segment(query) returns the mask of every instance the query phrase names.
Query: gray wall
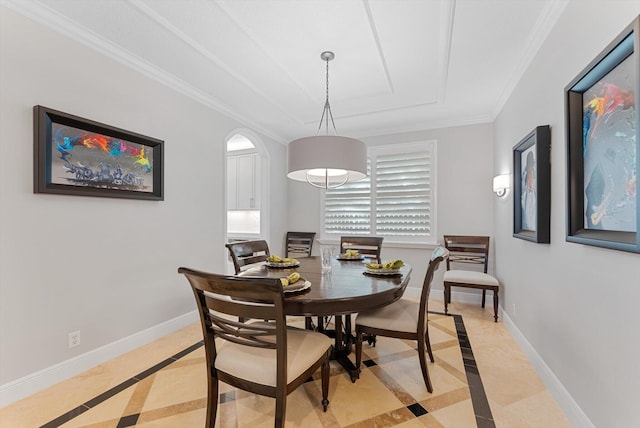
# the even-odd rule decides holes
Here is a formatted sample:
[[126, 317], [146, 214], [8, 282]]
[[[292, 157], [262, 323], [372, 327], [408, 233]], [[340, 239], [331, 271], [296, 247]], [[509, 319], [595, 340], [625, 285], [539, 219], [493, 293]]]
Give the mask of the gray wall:
[[[181, 265], [221, 272], [225, 269], [224, 226], [224, 140], [234, 129], [244, 126], [115, 61], [11, 11], [0, 6], [0, 385], [7, 387], [13, 381], [40, 374], [50, 368], [168, 322], [195, 310], [195, 305], [186, 280], [175, 272]], [[38, 104], [164, 140], [165, 144], [165, 201], [159, 202], [37, 194], [32, 193], [32, 107]], [[285, 147], [264, 136], [260, 137], [270, 153], [270, 183], [277, 188], [285, 188]], [[281, 246], [286, 223], [286, 195], [279, 194], [269, 213], [273, 245]], [[71, 349], [67, 348], [67, 332], [81, 330], [81, 346]]]
[[593, 424], [599, 427], [621, 427], [640, 426], [640, 416], [635, 405], [640, 397], [640, 366], [637, 360], [640, 350], [637, 328], [640, 323], [640, 255], [565, 242], [565, 164], [564, 87], [622, 31], [640, 13], [640, 1], [589, 1], [575, 0], [569, 4], [495, 122], [495, 172], [512, 171], [512, 147], [537, 125], [550, 124], [552, 134], [552, 164], [551, 245], [535, 244], [512, 237], [512, 195], [495, 203], [496, 270], [504, 285], [503, 305], [510, 319], [561, 384], [558, 389], [565, 388], [586, 415], [580, 423], [579, 409], [569, 415], [577, 426]]

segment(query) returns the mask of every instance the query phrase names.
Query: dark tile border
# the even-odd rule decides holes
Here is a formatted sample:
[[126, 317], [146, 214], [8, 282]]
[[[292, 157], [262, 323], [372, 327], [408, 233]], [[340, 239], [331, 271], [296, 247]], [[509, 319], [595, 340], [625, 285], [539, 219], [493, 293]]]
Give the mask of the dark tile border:
[[[66, 423], [90, 409], [96, 406], [149, 376], [197, 349], [203, 346], [205, 342], [201, 341], [189, 347], [188, 347], [163, 361], [123, 382], [110, 389], [77, 407], [67, 412], [53, 420], [41, 426], [40, 428], [54, 428]], [[118, 425], [120, 427], [131, 426], [131, 423], [135, 418], [136, 422], [139, 415], [128, 415], [122, 417]]]
[[[495, 424], [482, 382], [466, 331], [463, 320], [461, 315], [446, 314], [442, 312], [428, 311], [430, 313], [454, 318], [454, 322], [462, 355], [466, 375], [475, 417], [478, 428], [495, 428]], [[417, 403], [406, 407], [417, 417], [420, 416], [421, 408], [426, 413], [428, 412]], [[374, 360], [370, 359], [362, 362], [367, 368], [377, 364]]]
[[[478, 369], [465, 328], [462, 316], [447, 314], [447, 316], [453, 316], [460, 346], [472, 402], [478, 428], [495, 428], [495, 424]], [[441, 313], [438, 314], [446, 315]]]
[[[465, 328], [462, 316], [429, 311], [431, 313], [453, 317], [460, 346], [475, 416], [478, 428], [496, 428], [482, 382]], [[190, 346], [161, 362], [125, 381], [40, 427], [41, 428], [54, 428], [66, 423], [124, 390], [197, 349], [203, 346], [203, 340]], [[135, 423], [140, 415], [128, 415], [121, 418], [118, 427], [125, 427]], [[427, 411], [417, 403], [407, 407], [416, 417]], [[231, 391], [221, 395], [221, 402], [233, 401], [236, 394]], [[371, 359], [363, 362], [367, 366], [377, 365]]]

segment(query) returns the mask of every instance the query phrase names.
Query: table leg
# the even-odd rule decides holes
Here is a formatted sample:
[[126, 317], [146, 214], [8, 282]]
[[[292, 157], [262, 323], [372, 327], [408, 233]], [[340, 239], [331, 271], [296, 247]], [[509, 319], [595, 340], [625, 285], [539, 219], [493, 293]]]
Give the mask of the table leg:
[[348, 357], [351, 348], [350, 344], [353, 343], [353, 338], [350, 331], [351, 324], [349, 315], [345, 324], [348, 324], [348, 329], [343, 333], [343, 321], [342, 316], [334, 316], [335, 330], [335, 341], [332, 358], [338, 362], [348, 373], [352, 382], [355, 382], [359, 375], [357, 367], [354, 364]]

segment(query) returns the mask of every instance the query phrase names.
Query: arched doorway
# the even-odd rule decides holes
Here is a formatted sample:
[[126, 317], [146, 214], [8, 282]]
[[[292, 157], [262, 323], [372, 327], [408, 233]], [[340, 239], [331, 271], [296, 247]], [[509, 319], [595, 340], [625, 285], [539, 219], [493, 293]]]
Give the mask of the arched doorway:
[[230, 133], [225, 145], [226, 155], [226, 181], [225, 185], [226, 201], [226, 233], [228, 242], [242, 240], [263, 239], [268, 240], [268, 224], [267, 213], [268, 199], [266, 193], [268, 189], [268, 166], [267, 153], [261, 140], [249, 130], [243, 129]]

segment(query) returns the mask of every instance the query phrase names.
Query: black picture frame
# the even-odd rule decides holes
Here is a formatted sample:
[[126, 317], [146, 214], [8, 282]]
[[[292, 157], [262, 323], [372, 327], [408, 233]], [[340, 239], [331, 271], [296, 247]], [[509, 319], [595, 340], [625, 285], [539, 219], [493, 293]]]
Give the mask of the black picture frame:
[[551, 174], [550, 157], [551, 142], [550, 125], [545, 125], [537, 127], [513, 147], [514, 183], [513, 237], [539, 243], [550, 243]]
[[164, 197], [164, 179], [163, 175], [164, 141], [38, 105], [33, 107], [34, 117], [34, 193], [41, 193], [163, 201]]
[[636, 17], [588, 66], [565, 87], [567, 184], [566, 241], [571, 242], [631, 252], [640, 252], [640, 239], [638, 232], [640, 227], [639, 200], [635, 183], [640, 163], [639, 139], [640, 85], [640, 56], [638, 52], [640, 32], [640, 17]]

